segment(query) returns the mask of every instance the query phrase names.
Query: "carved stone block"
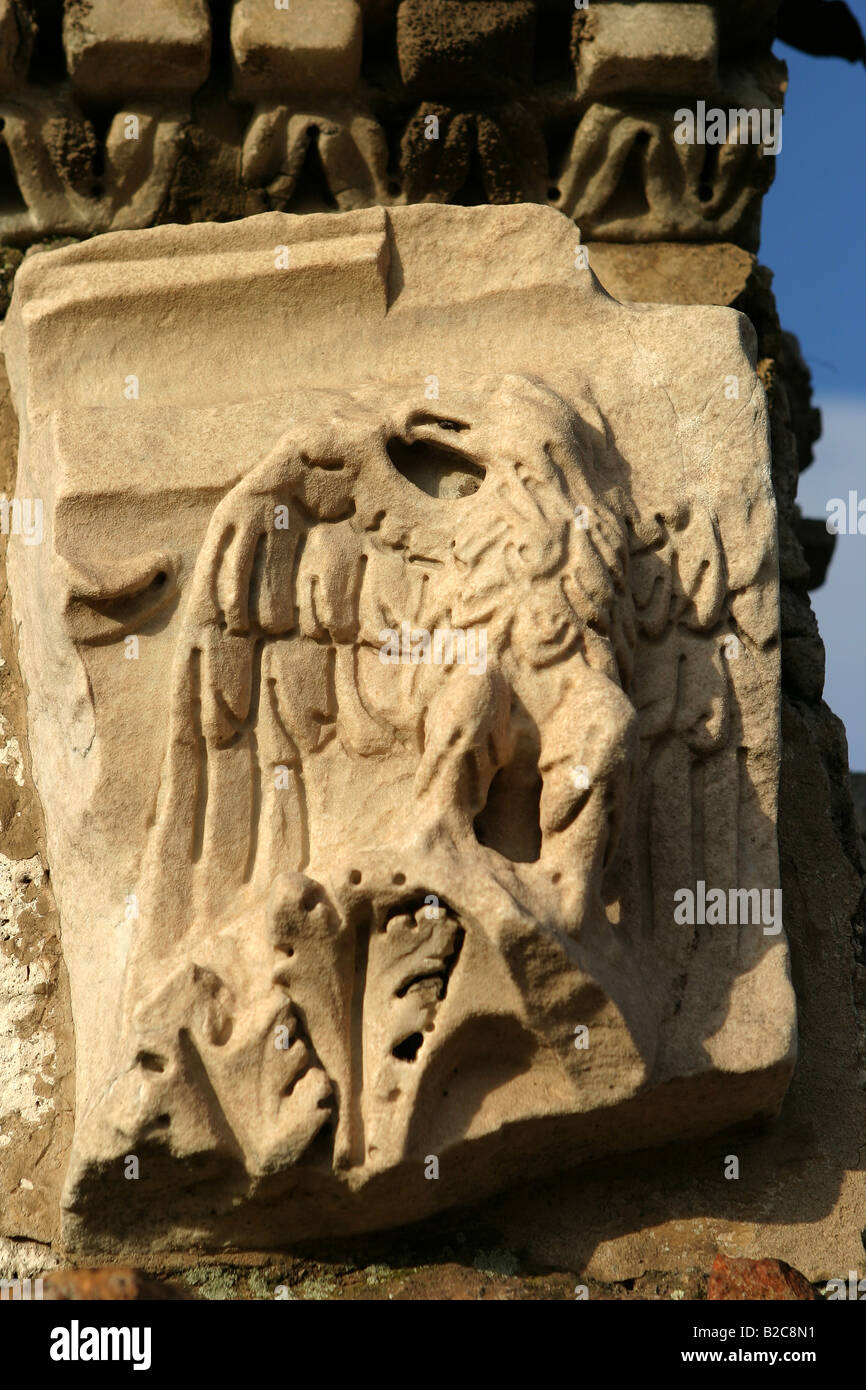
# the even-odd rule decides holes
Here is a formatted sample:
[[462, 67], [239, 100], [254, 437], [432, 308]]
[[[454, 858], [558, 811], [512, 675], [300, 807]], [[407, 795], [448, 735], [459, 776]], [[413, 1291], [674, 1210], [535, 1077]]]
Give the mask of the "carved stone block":
[[48, 97], [31, 87], [0, 103], [2, 138], [16, 181], [19, 207], [12, 198], [0, 214], [0, 234], [6, 241], [25, 244], [38, 236], [88, 235], [92, 232], [146, 226], [157, 217], [175, 172], [186, 114], [183, 110], [137, 99], [113, 116], [103, 137], [98, 140], [92, 126], [67, 91]]
[[644, 92], [682, 94], [712, 90], [717, 77], [716, 69], [718, 42], [716, 11], [711, 4], [651, 3], [627, 4], [605, 3], [590, 5], [588, 9], [575, 15], [575, 26], [581, 31], [578, 55], [578, 95], [581, 100], [596, 101], [618, 93], [638, 94]]
[[649, 242], [667, 238], [710, 241], [730, 238], [749, 249], [758, 249], [761, 199], [774, 177], [775, 161], [754, 144], [725, 143], [709, 168], [705, 146], [677, 142], [675, 110], [648, 104], [644, 106], [593, 103], [581, 118], [556, 179], [557, 207], [574, 218], [587, 236], [601, 240]]
[[[481, 111], [463, 110], [434, 103], [425, 103], [408, 120], [401, 143], [401, 169], [407, 201], [458, 201], [470, 194], [466, 201], [482, 200], [497, 204], [544, 200], [547, 195], [547, 154], [539, 122], [526, 108], [515, 102]], [[438, 139], [428, 139], [431, 118], [435, 118]]]
[[238, 222], [116, 233], [24, 261], [2, 338], [22, 434], [17, 496], [42, 501], [42, 536], [11, 535], [10, 566], [35, 782], [42, 800], [76, 1024], [76, 1125], [64, 1196], [66, 1240], [92, 1249], [266, 1243], [411, 1221], [509, 1182], [606, 1153], [705, 1134], [778, 1108], [793, 1065], [794, 1007], [777, 895], [776, 796], [779, 761], [778, 579], [765, 405], [749, 321], [729, 309], [618, 304], [576, 254], [574, 226], [549, 209], [422, 206], [302, 218], [273, 213]]
[[360, 68], [363, 36], [361, 11], [356, 0], [296, 0], [287, 8], [264, 5], [257, 0], [235, 0], [231, 21], [231, 38], [236, 95], [247, 98], [288, 92], [335, 94], [351, 92], [356, 86]]
[[104, 101], [135, 96], [151, 100], [168, 95], [190, 95], [206, 80], [210, 61], [211, 43], [210, 13], [205, 0], [148, 0], [147, 5], [120, 5], [114, 0], [64, 0], [63, 42], [72, 85], [83, 97]]
[[405, 85], [427, 98], [457, 93], [471, 100], [481, 93], [499, 92], [530, 82], [536, 18], [535, 0], [410, 0], [403, 0], [397, 15], [397, 39], [400, 70]]

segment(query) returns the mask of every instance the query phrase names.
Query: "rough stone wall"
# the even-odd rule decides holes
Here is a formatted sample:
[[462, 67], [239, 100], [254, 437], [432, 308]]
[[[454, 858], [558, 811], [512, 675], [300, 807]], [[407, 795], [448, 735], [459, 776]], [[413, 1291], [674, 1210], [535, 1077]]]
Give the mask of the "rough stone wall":
[[[226, 220], [261, 211], [326, 211], [415, 201], [548, 203], [575, 218], [597, 275], [614, 297], [642, 301], [728, 304], [747, 312], [758, 331], [760, 368], [771, 410], [781, 556], [784, 762], [780, 802], [781, 881], [801, 1019], [800, 1061], [780, 1120], [734, 1139], [606, 1164], [508, 1196], [438, 1226], [431, 1239], [451, 1248], [514, 1249], [529, 1266], [585, 1273], [609, 1281], [707, 1267], [714, 1251], [788, 1258], [815, 1279], [862, 1267], [866, 974], [862, 847], [851, 800], [844, 729], [822, 700], [823, 650], [807, 592], [824, 574], [831, 549], [826, 531], [798, 515], [795, 489], [820, 428], [796, 339], [781, 330], [768, 271], [756, 263], [761, 205], [775, 162], [755, 144], [717, 147], [677, 143], [675, 113], [682, 106], [780, 107], [786, 82], [784, 66], [769, 51], [777, 24], [777, 0], [708, 4], [592, 4], [578, 12], [569, 0], [332, 0], [272, 12], [250, 0], [153, 0], [139, 11], [110, 0], [0, 0], [0, 276], [6, 289], [24, 253], [56, 240], [177, 221]], [[0, 1029], [0, 1274], [31, 1272], [57, 1262], [58, 1195], [71, 1131], [73, 1038], [39, 807], [30, 778], [14, 637], [4, 597], [0, 644], [0, 772]], [[14, 494], [16, 431], [3, 379], [2, 489]], [[741, 1180], [722, 1179], [724, 1154], [741, 1156]]]

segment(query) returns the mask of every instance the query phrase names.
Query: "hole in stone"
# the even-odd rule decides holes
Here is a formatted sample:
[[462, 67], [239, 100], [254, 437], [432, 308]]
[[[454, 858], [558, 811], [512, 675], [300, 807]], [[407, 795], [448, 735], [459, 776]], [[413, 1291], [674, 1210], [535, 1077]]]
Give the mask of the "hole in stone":
[[556, 188], [560, 197], [562, 196], [562, 188], [558, 181], [561, 173], [568, 165], [569, 154], [574, 138], [574, 123], [560, 113], [558, 117], [553, 115], [545, 133], [548, 156], [546, 169], [544, 173], [550, 188]]
[[90, 169], [94, 182], [92, 196], [101, 196], [103, 189], [103, 181], [105, 173], [105, 159], [107, 138], [114, 114], [112, 107], [88, 107], [85, 113], [92, 129], [95, 143]]
[[616, 186], [608, 201], [595, 219], [597, 225], [624, 219], [640, 218], [650, 211], [645, 189], [645, 163], [650, 141], [649, 133], [645, 130], [637, 133], [631, 148], [622, 167]]
[[459, 206], [469, 206], [482, 205], [494, 201], [498, 202], [515, 201], [502, 196], [503, 190], [497, 187], [491, 187], [490, 169], [486, 167], [481, 157], [477, 144], [473, 139], [466, 163], [466, 176], [463, 184], [447, 201]]
[[539, 860], [541, 845], [540, 808], [542, 780], [535, 763], [520, 759], [508, 764], [497, 772], [490, 785], [485, 807], [474, 819], [475, 834], [480, 844], [492, 849], [514, 862], [532, 863]]
[[167, 581], [168, 577], [166, 571], [159, 571], [153, 578], [152, 583], [153, 587], [162, 587]]
[[231, 84], [233, 56], [230, 39], [230, 26], [232, 5], [231, 0], [208, 0], [211, 13], [212, 47], [207, 86], [209, 90], [222, 91]]
[[158, 1073], [164, 1072], [165, 1068], [165, 1059], [151, 1052], [141, 1052], [137, 1058], [137, 1063], [146, 1070]]
[[406, 878], [405, 874], [401, 873], [396, 873], [393, 877], [392, 882], [396, 885], [402, 885], [406, 883]]
[[[396, 436], [388, 441], [387, 452], [397, 471], [413, 485], [429, 496], [442, 500], [458, 500], [476, 494], [485, 476], [485, 470], [479, 465], [441, 444], [422, 439], [410, 445]], [[445, 428], [455, 428], [449, 423]]]
[[360, 884], [362, 880], [362, 875], [360, 871], [354, 869], [350, 871], [349, 878], [350, 883], [355, 884]]
[[392, 1049], [392, 1056], [399, 1060], [414, 1062], [423, 1043], [423, 1036], [419, 1031], [412, 1034]]
[[561, 195], [559, 187], [553, 186], [548, 189], [547, 194], [549, 201], [558, 201]]
[[573, 4], [546, 4], [538, 8], [533, 56], [534, 77], [537, 82], [544, 83], [563, 79], [567, 81], [572, 70], [570, 53], [572, 16], [575, 8]]
[[443, 430], [450, 431], [460, 432], [470, 429], [469, 423], [436, 417], [428, 421], [436, 425]]
[[167, 1114], [162, 1114], [156, 1117], [155, 1125], [160, 1128], [167, 1128], [170, 1124], [170, 1116]]
[[54, 85], [66, 81], [67, 73], [62, 37], [63, 7], [57, 4], [55, 0], [32, 0], [29, 9], [36, 23], [36, 32], [28, 77], [31, 84], [42, 86]]
[[307, 134], [307, 148], [301, 169], [291, 195], [288, 199], [273, 198], [275, 203], [283, 202], [296, 213], [337, 210], [338, 204], [330, 186], [318, 144], [320, 132], [318, 125], [310, 125]]
[[26, 212], [27, 206], [19, 187], [17, 179], [8, 149], [2, 137], [0, 137], [0, 213], [5, 216]]
[[698, 197], [701, 202], [708, 202], [713, 198], [714, 185], [718, 172], [718, 146], [707, 145], [698, 186]]

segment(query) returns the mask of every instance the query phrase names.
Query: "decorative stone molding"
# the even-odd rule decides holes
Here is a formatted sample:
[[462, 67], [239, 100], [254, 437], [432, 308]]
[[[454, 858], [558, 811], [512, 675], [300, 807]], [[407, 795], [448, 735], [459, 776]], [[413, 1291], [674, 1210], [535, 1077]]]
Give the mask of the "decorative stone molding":
[[757, 249], [760, 198], [772, 178], [775, 160], [757, 144], [680, 145], [675, 137], [676, 111], [698, 103], [780, 109], [785, 68], [769, 54], [766, 15], [751, 24], [709, 4], [598, 4], [579, 12], [566, 0], [404, 0], [400, 5], [338, 0], [294, 0], [285, 8], [258, 0], [240, 0], [211, 14], [203, 0], [160, 0], [134, 14], [110, 0], [68, 0], [62, 15], [43, 6], [36, 25], [24, 0], [5, 0], [0, 18], [0, 240], [19, 247], [49, 238], [272, 210], [305, 213], [427, 201], [465, 204], [538, 202], [568, 213], [588, 235], [604, 240], [730, 240]]
[[593, 104], [580, 121], [558, 177], [551, 201], [579, 224], [586, 235], [609, 241], [708, 240], [732, 239], [749, 248], [758, 247], [760, 199], [772, 180], [773, 163], [760, 146], [737, 142], [713, 146], [677, 142], [673, 110]]
[[155, 103], [135, 102], [113, 116], [103, 140], [98, 142], [91, 123], [84, 119], [76, 103], [65, 94], [51, 99], [27, 89], [0, 101], [3, 136], [17, 183], [20, 205], [0, 213], [0, 238], [23, 245], [41, 237], [86, 236], [98, 231], [145, 227], [159, 218], [177, 163], [189, 110], [170, 109]]

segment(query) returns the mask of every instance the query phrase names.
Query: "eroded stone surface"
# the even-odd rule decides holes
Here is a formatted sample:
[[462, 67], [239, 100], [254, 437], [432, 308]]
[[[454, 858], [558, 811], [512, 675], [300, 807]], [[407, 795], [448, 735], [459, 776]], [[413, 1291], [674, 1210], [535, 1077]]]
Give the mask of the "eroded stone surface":
[[359, 5], [356, 0], [293, 0], [288, 6], [249, 0], [209, 8], [203, 1], [155, 0], [148, 11], [119, 6], [112, 0], [69, 0], [64, 8], [40, 7], [37, 56], [25, 5], [0, 4], [0, 240], [26, 246], [41, 239], [274, 210], [303, 213], [427, 201], [465, 204], [534, 201], [568, 212], [587, 235], [622, 241], [730, 239], [756, 250], [760, 198], [772, 177], [775, 158], [756, 143], [682, 146], [676, 140], [676, 111], [686, 105], [773, 111], [781, 109], [785, 67], [770, 56], [772, 5], [758, 16], [737, 7], [690, 4], [598, 5], [577, 13], [567, 0], [407, 0]]
[[402, 0], [397, 16], [397, 39], [401, 76], [408, 87], [429, 96], [474, 90], [482, 95], [507, 92], [519, 84], [525, 86], [531, 79], [531, 67], [537, 8], [532, 0], [467, 0]]
[[[592, 102], [581, 116], [561, 163], [549, 172], [556, 191], [555, 205], [575, 219], [585, 237], [624, 242], [734, 240], [749, 250], [758, 248], [760, 198], [770, 186], [776, 165], [768, 144], [732, 138], [713, 146], [678, 139], [679, 112], [691, 108], [685, 100], [665, 104], [613, 97]], [[715, 98], [719, 110], [781, 111], [783, 84], [782, 66], [774, 61], [729, 72]]]
[[72, 85], [82, 96], [99, 101], [121, 101], [134, 96], [156, 99], [164, 95], [181, 96], [192, 94], [206, 79], [211, 55], [211, 31], [209, 11], [205, 0], [150, 0], [147, 7], [120, 6], [113, 0], [64, 0], [63, 42]]
[[609, 3], [591, 7], [575, 15], [574, 23], [578, 39], [578, 94], [582, 100], [593, 101], [619, 92], [666, 91], [679, 95], [712, 88], [717, 77], [718, 21], [712, 4], [625, 4]]
[[724, 309], [624, 306], [608, 298], [575, 256], [575, 230], [554, 212], [422, 208], [123, 234], [27, 260], [3, 337], [23, 433], [18, 492], [45, 499], [45, 543], [13, 540], [12, 571], [36, 781], [45, 810], [77, 1031], [77, 1125], [65, 1196], [68, 1238], [80, 1244], [260, 1242], [402, 1222], [512, 1179], [613, 1150], [705, 1133], [778, 1106], [792, 1068], [794, 1015], [781, 922], [689, 927], [673, 917], [679, 890], [778, 889], [775, 813], [779, 757], [777, 572], [764, 405], [747, 321]]
[[361, 10], [356, 0], [304, 0], [300, 3], [279, 8], [260, 4], [255, 0], [234, 0], [231, 22], [231, 37], [235, 91], [245, 99], [275, 92], [318, 92], [326, 96], [354, 91], [359, 77], [363, 34]]

